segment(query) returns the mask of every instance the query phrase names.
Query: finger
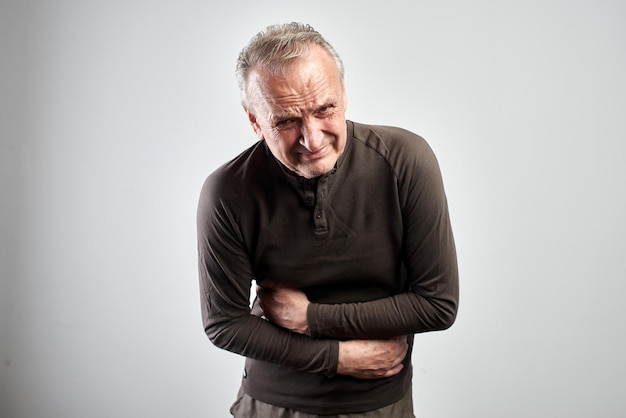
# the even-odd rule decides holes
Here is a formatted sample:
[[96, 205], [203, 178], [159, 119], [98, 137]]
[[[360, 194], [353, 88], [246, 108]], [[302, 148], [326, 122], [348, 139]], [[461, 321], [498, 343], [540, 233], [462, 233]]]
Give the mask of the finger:
[[392, 368], [397, 367], [400, 365], [402, 365], [406, 356], [405, 354], [400, 354], [402, 355], [397, 356], [393, 362], [392, 364]]
[[377, 379], [389, 377], [394, 376], [400, 372], [405, 366], [401, 363], [389, 369], [385, 370], [372, 371], [366, 372], [356, 377], [364, 379]]
[[408, 343], [404, 342], [400, 347], [400, 350], [403, 356], [404, 355], [408, 352]]
[[404, 368], [404, 364], [402, 362], [394, 367], [388, 370], [383, 376], [384, 377], [389, 377], [393, 376], [397, 374]]

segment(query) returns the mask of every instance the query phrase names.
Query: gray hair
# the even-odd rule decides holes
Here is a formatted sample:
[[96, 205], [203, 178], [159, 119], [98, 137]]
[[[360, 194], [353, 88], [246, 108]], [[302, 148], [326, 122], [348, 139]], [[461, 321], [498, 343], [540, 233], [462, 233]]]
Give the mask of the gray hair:
[[316, 44], [324, 48], [335, 61], [342, 83], [344, 76], [344, 69], [343, 64], [339, 56], [332, 46], [316, 31], [309, 25], [301, 23], [293, 22], [292, 23], [280, 24], [270, 26], [253, 37], [245, 48], [240, 52], [237, 62], [236, 75], [241, 95], [242, 105], [249, 110], [248, 91], [248, 80], [250, 72], [255, 68], [262, 68], [273, 74], [279, 74], [289, 62], [296, 58], [306, 55], [310, 44]]

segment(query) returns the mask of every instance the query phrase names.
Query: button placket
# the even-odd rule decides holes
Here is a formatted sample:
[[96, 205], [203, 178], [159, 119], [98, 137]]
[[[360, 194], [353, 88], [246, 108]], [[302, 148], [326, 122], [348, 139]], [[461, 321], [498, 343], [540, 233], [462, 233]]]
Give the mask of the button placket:
[[317, 233], [326, 232], [328, 231], [328, 226], [327, 222], [326, 213], [324, 209], [326, 205], [328, 182], [328, 178], [325, 174], [319, 181], [317, 187], [316, 200], [315, 205], [314, 216], [313, 221], [314, 219], [315, 230]]

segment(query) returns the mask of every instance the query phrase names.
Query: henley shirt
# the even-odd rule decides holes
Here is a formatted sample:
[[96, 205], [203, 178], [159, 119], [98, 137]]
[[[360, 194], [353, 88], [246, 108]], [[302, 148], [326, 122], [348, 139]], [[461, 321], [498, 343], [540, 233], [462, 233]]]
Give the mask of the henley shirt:
[[[197, 220], [202, 319], [206, 334], [216, 346], [247, 357], [241, 387], [253, 398], [278, 406], [318, 415], [361, 412], [377, 409], [397, 401], [411, 389], [411, 352], [415, 333], [447, 329], [455, 320], [458, 302], [458, 271], [455, 247], [441, 173], [434, 153], [423, 138], [402, 128], [366, 125], [347, 121], [347, 143], [333, 170], [315, 179], [307, 179], [294, 175], [272, 156], [264, 141], [259, 141], [208, 176], [200, 194]], [[340, 340], [387, 338], [406, 335], [410, 346], [402, 371], [395, 376], [379, 379], [362, 379], [336, 374]], [[265, 320], [257, 301], [249, 306], [251, 282], [261, 283], [266, 278], [303, 290], [311, 302], [306, 313], [311, 337], [288, 331]]]

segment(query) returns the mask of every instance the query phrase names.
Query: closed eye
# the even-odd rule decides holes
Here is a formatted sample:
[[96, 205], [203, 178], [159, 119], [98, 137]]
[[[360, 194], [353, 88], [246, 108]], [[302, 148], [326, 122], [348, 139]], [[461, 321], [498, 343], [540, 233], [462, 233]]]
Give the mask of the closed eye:
[[296, 124], [296, 119], [294, 118], [283, 118], [274, 123], [274, 127], [278, 129], [283, 129], [291, 127], [295, 122]]
[[319, 116], [323, 116], [332, 112], [332, 111], [335, 107], [335, 105], [331, 104], [327, 104], [329, 105], [324, 105], [319, 108], [318, 107], [317, 113]]

